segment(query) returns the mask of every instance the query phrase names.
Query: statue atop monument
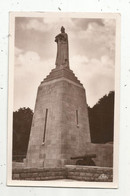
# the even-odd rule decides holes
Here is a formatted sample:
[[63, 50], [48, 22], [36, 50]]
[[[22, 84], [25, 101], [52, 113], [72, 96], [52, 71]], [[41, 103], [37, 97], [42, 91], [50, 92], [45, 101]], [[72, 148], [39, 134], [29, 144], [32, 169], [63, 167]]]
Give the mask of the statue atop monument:
[[56, 36], [55, 38], [55, 42], [57, 42], [57, 54], [56, 61], [55, 65], [56, 63], [56, 68], [67, 67], [69, 67], [69, 56], [68, 41], [68, 36], [66, 32], [65, 34], [65, 29], [62, 25], [61, 29], [61, 33]]

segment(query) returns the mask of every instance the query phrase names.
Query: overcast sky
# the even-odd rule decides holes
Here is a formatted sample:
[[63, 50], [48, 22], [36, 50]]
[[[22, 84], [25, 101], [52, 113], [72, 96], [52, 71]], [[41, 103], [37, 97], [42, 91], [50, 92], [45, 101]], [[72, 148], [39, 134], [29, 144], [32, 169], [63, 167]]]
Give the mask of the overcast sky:
[[14, 86], [14, 111], [22, 107], [29, 107], [34, 110], [37, 91], [37, 89], [40, 83], [49, 73], [55, 66], [55, 62], [57, 49], [56, 42], [54, 42], [56, 35], [60, 33], [61, 26], [64, 26], [68, 35], [69, 43], [69, 55], [70, 67], [81, 82], [84, 86], [86, 90], [87, 102], [90, 107], [96, 104], [100, 98], [107, 94], [114, 89], [114, 74], [115, 46], [115, 20], [109, 19], [105, 20], [101, 19], [70, 18], [57, 18], [51, 17], [47, 18], [17, 17], [15, 21], [15, 63]]

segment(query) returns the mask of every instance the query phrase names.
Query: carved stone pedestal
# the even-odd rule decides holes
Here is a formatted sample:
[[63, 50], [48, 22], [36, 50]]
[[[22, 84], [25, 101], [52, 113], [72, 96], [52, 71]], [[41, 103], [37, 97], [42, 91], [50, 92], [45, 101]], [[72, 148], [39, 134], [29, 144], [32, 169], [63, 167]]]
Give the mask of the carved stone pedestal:
[[35, 108], [31, 130], [29, 143], [26, 160], [25, 161], [26, 167], [33, 168], [40, 168], [44, 167], [47, 168], [62, 167], [67, 164], [72, 164], [72, 160], [70, 159], [72, 156], [83, 155], [86, 153], [87, 146], [90, 141], [90, 134], [88, 114], [88, 110], [86, 100], [85, 90], [83, 86], [80, 82], [75, 76], [73, 72], [68, 68], [55, 68], [51, 72], [44, 80], [40, 85], [38, 89], [36, 103]]

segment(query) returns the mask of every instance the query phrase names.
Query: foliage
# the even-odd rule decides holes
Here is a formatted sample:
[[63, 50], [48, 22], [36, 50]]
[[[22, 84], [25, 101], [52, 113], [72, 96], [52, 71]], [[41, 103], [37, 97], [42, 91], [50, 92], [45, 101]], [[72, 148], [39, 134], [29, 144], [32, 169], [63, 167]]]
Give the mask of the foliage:
[[94, 143], [104, 143], [108, 142], [113, 141], [113, 137], [114, 121], [114, 93], [113, 91], [109, 93], [108, 96], [106, 95], [100, 99], [96, 105], [92, 108], [89, 108], [89, 118], [91, 134], [91, 141]]
[[26, 107], [22, 108], [21, 108], [17, 111], [13, 112], [13, 156], [18, 155], [25, 155], [27, 151], [28, 142], [30, 134], [31, 124], [32, 123], [33, 111], [29, 108], [24, 108]]

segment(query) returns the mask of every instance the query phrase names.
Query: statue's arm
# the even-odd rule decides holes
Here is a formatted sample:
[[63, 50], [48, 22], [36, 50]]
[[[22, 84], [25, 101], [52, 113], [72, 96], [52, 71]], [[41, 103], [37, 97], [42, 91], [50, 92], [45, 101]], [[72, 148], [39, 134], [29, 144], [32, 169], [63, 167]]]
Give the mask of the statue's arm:
[[56, 36], [55, 38], [55, 42], [58, 42], [58, 40]]
[[59, 39], [61, 39], [61, 34], [58, 34], [55, 38], [55, 42], [58, 42]]
[[66, 33], [64, 34], [58, 34], [55, 38], [55, 42], [58, 42], [58, 40], [62, 40], [66, 42], [68, 39], [68, 37]]

